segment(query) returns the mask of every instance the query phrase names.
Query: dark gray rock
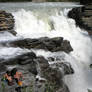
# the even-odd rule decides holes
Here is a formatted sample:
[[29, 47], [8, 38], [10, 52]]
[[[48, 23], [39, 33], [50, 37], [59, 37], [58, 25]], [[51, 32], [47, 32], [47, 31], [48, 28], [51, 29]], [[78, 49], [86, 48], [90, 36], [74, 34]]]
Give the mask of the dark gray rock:
[[7, 68], [4, 64], [0, 64], [0, 73], [6, 71]]
[[65, 40], [64, 41], [62, 37], [50, 38], [45, 37], [43, 38], [44, 37], [37, 39], [32, 39], [26, 38], [28, 39], [23, 39], [15, 41], [9, 43], [10, 46], [17, 47], [26, 48], [30, 49], [33, 48], [38, 49], [42, 49], [47, 50], [52, 52], [63, 51], [67, 53], [71, 52], [72, 50], [73, 52], [73, 48], [71, 46], [69, 41]]
[[7, 59], [9, 60], [5, 60], [2, 62], [6, 65], [13, 65], [18, 64], [23, 65], [30, 64], [33, 60], [33, 59], [37, 58], [36, 57], [35, 53], [31, 52], [26, 52], [28, 53], [24, 53], [21, 55], [19, 55], [13, 58]]
[[[69, 10], [68, 17], [74, 19], [76, 23], [76, 26], [78, 26], [82, 29], [84, 29], [90, 34], [88, 35], [92, 35], [92, 26], [90, 25], [92, 25], [91, 21], [92, 23], [92, 4], [90, 5], [88, 5], [81, 7], [73, 8], [70, 12]], [[91, 6], [90, 8], [89, 6], [90, 6]]]
[[90, 68], [92, 68], [92, 64], [90, 64]]
[[31, 52], [26, 52], [28, 53], [25, 53], [21, 55], [19, 55], [13, 58], [11, 58], [7, 60], [2, 61], [2, 64], [5, 65], [18, 65], [22, 66], [25, 65], [25, 66], [29, 65], [27, 68], [27, 70], [35, 75], [37, 75], [36, 64], [34, 60], [35, 59], [37, 58], [35, 53]]
[[[21, 68], [21, 70], [24, 74], [23, 75], [25, 79], [26, 77], [28, 78], [23, 81], [26, 81], [27, 84], [31, 82], [29, 81], [33, 81], [30, 83], [34, 83], [32, 85], [36, 86], [36, 87], [34, 87], [35, 90], [36, 88], [37, 87], [37, 91], [40, 92], [44, 92], [46, 91], [45, 90], [46, 86], [43, 87], [43, 85], [47, 84], [46, 83], [50, 84], [50, 86], [54, 87], [54, 92], [69, 92], [69, 90], [67, 86], [64, 82], [63, 79], [64, 75], [69, 74], [73, 74], [74, 72], [70, 64], [66, 62], [62, 62], [59, 64], [55, 66], [60, 66], [58, 67], [51, 67], [48, 62], [48, 60], [47, 60], [42, 56], [37, 57], [34, 52], [29, 52], [25, 53], [21, 55], [19, 55], [11, 59], [5, 60], [7, 61], [2, 62], [2, 64], [0, 64], [1, 66], [1, 70], [2, 68], [5, 72], [6, 70], [5, 65], [6, 67], [8, 66], [9, 68], [9, 65], [12, 66], [10, 65], [15, 66], [15, 64], [19, 71]], [[45, 78], [43, 79], [37, 80], [35, 76], [37, 75], [40, 75], [41, 78]], [[62, 69], [63, 71], [62, 73], [61, 71]], [[14, 91], [14, 86], [13, 89]], [[4, 68], [3, 66], [4, 64]], [[44, 91], [41, 91], [43, 90], [44, 90]], [[34, 90], [33, 92], [35, 92]], [[60, 69], [61, 67], [61, 70]], [[40, 82], [37, 82], [38, 81]]]
[[92, 1], [90, 0], [80, 0], [80, 4], [82, 4], [86, 5], [92, 3]]
[[61, 64], [61, 68], [63, 68], [64, 74], [65, 75], [69, 74], [73, 74], [74, 72], [74, 71], [70, 63], [66, 62], [62, 62]]
[[73, 74], [74, 72], [74, 71], [70, 63], [68, 62], [62, 62], [54, 63], [54, 61], [52, 65], [51, 63], [51, 67], [58, 68], [60, 68], [61, 72], [65, 75]]
[[85, 24], [84, 23], [82, 20], [82, 14], [80, 10], [82, 9], [80, 8], [73, 8], [68, 14], [69, 19], [70, 18], [73, 18], [75, 20], [76, 24], [76, 26], [80, 26], [78, 27], [83, 28], [89, 30], [89, 27]]
[[64, 75], [69, 74], [73, 74], [74, 72], [74, 71], [70, 65], [69, 63], [62, 62], [60, 68], [62, 68], [63, 72], [62, 73], [58, 67], [54, 68], [49, 66], [48, 62], [44, 57], [40, 56], [41, 57], [37, 57], [36, 62], [40, 63], [39, 64], [40, 69], [40, 73], [41, 77], [46, 79], [47, 80], [49, 84], [53, 85], [54, 91], [55, 92], [69, 92], [69, 89], [68, 88], [62, 79], [63, 79]]

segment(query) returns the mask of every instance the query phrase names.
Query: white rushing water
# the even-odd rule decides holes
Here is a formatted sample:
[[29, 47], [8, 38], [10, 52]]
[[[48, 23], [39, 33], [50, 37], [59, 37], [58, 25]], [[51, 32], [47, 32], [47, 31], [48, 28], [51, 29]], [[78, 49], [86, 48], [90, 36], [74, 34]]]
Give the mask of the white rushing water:
[[[51, 38], [56, 37], [64, 37], [64, 39], [69, 40], [71, 45], [73, 48], [73, 52], [72, 52], [69, 54], [64, 53], [60, 52], [54, 52], [54, 53], [43, 51], [45, 50], [32, 50], [38, 55], [42, 55], [46, 57], [46, 58], [52, 56], [61, 58], [61, 60], [66, 62], [70, 62], [75, 72], [73, 75], [71, 75], [65, 76], [65, 79], [64, 79], [70, 90], [70, 92], [87, 92], [87, 89], [92, 89], [92, 70], [90, 70], [89, 65], [91, 63], [92, 55], [92, 41], [88, 35], [88, 33], [78, 27], [76, 27], [75, 22], [73, 19], [69, 19], [67, 16], [68, 11], [73, 7], [78, 6], [67, 2], [65, 7], [65, 3], [51, 3], [45, 4], [47, 3], [42, 4], [26, 3], [20, 4], [22, 3], [9, 3], [8, 5], [5, 3], [0, 3], [0, 9], [4, 9], [4, 10], [12, 12], [13, 16], [14, 14], [15, 22], [15, 30], [17, 33], [17, 37], [16, 37], [15, 37], [8, 33], [0, 33], [0, 42], [6, 41], [8, 40], [9, 42], [12, 38], [14, 41], [18, 37], [29, 38], [35, 38], [44, 37], [46, 36]], [[0, 46], [0, 58], [6, 57], [7, 58], [18, 55], [26, 52], [30, 50], [27, 50], [19, 48], [5, 47]], [[23, 8], [23, 9], [20, 8], [24, 7]], [[64, 8], [67, 7], [66, 9]], [[50, 8], [49, 6], [50, 4]], [[68, 8], [69, 6], [69, 10]]]
[[[54, 10], [54, 14], [48, 16], [48, 13], [45, 13], [45, 14], [42, 12], [38, 13], [41, 15], [36, 15], [38, 14], [31, 11], [22, 9], [17, 12], [14, 12], [13, 14], [15, 18], [15, 22], [16, 24], [15, 29], [19, 35], [25, 38], [35, 38], [44, 37], [46, 36], [51, 38], [54, 37], [65, 37], [63, 38], [69, 40], [74, 50], [74, 51], [69, 54], [70, 55], [65, 54], [65, 61], [70, 62], [75, 71], [75, 73], [74, 75], [70, 75], [65, 77], [65, 81], [67, 84], [71, 92], [87, 92], [88, 87], [89, 88], [92, 88], [92, 72], [89, 68], [90, 60], [91, 62], [92, 52], [92, 42], [88, 35], [88, 33], [82, 30], [78, 27], [76, 27], [75, 23], [76, 22], [72, 19], [67, 18], [67, 12], [70, 10], [66, 9], [60, 11], [56, 10], [58, 9]], [[49, 55], [60, 56], [62, 59], [62, 54], [61, 52], [57, 53], [46, 52], [41, 50], [37, 50], [39, 51], [36, 51], [36, 54], [45, 56], [46, 57], [51, 56]]]

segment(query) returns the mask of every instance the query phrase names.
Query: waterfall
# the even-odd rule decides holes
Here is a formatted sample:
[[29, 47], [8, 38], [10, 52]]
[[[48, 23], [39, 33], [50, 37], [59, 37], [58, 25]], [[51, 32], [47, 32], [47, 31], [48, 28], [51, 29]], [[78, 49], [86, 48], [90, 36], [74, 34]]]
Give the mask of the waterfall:
[[59, 3], [61, 2], [55, 3], [49, 2], [51, 3], [36, 3], [38, 4], [27, 2], [23, 2], [21, 3], [0, 3], [0, 8], [1, 10], [5, 10], [12, 13], [14, 15], [15, 21], [15, 28], [14, 28], [17, 33], [17, 36], [14, 36], [8, 32], [0, 32], [0, 60], [14, 57], [21, 54], [21, 53], [30, 52], [31, 50], [17, 47], [13, 47], [5, 46], [5, 43], [10, 41], [25, 38], [30, 38], [49, 37], [51, 38], [56, 37], [62, 37], [67, 40], [69, 40], [71, 45], [73, 49], [73, 52], [69, 53], [71, 54], [68, 54], [64, 52], [52, 52], [41, 50], [36, 50], [32, 49], [36, 54], [37, 56], [41, 55], [45, 57], [46, 58], [50, 57], [59, 58], [59, 61], [56, 60], [57, 63], [62, 61], [65, 62], [70, 62], [75, 72], [73, 75], [66, 75], [64, 78], [65, 83], [67, 84], [70, 90], [70, 92], [88, 92], [87, 89], [92, 89], [92, 69], [89, 68], [90, 63], [92, 63], [91, 58], [92, 60], [92, 40], [89, 36], [87, 32], [85, 30], [81, 29], [74, 24], [76, 24], [74, 20], [67, 17], [67, 14], [71, 8], [79, 6], [74, 3], [69, 3], [65, 2]]
[[[54, 53], [48, 52], [41, 50], [39, 50], [35, 51], [37, 55], [43, 55], [45, 57], [53, 56], [53, 57], [57, 56], [61, 58], [61, 60], [63, 56], [64, 60], [62, 61], [65, 61], [70, 62], [75, 71], [74, 75], [70, 75], [65, 77], [65, 79], [64, 79], [70, 90], [70, 92], [87, 92], [88, 87], [89, 88], [92, 88], [92, 72], [89, 67], [90, 62], [91, 64], [92, 54], [92, 42], [90, 37], [89, 37], [87, 32], [83, 30], [78, 27], [76, 27], [75, 22], [74, 20], [67, 17], [67, 11], [68, 13], [69, 9], [61, 9], [63, 10], [54, 9], [53, 13], [51, 10], [50, 10], [47, 12], [42, 12], [38, 11], [36, 12], [28, 10], [20, 9], [22, 10], [16, 11], [18, 12], [13, 12], [13, 13], [15, 20], [15, 29], [18, 34], [16, 35], [26, 38], [32, 38], [47, 37], [53, 38], [54, 37], [64, 37], [64, 39], [69, 40], [74, 51], [69, 54], [64, 53], [60, 52], [56, 52]], [[52, 12], [52, 14], [48, 14], [51, 13]]]

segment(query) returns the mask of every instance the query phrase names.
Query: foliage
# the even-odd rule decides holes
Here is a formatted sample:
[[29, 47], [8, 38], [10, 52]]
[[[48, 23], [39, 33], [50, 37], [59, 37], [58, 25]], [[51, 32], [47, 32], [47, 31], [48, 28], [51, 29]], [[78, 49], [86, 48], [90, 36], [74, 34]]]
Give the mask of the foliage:
[[45, 91], [43, 92], [56, 92], [57, 89], [58, 91], [58, 85], [53, 82], [53, 83], [47, 81], [45, 84]]
[[[55, 92], [55, 89], [54, 85], [50, 84], [51, 83], [46, 83], [45, 86], [45, 91], [43, 92]], [[23, 92], [34, 92], [33, 87], [33, 85], [32, 85], [29, 87], [23, 88]], [[29, 90], [28, 91], [28, 89], [29, 89]]]
[[5, 83], [3, 82], [1, 82], [1, 88], [2, 92], [5, 92]]

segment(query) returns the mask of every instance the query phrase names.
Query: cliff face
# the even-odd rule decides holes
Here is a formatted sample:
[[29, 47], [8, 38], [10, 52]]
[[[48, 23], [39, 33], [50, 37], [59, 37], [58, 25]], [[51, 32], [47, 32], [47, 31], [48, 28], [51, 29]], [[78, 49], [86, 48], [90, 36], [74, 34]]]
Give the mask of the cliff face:
[[91, 3], [88, 5], [83, 6], [85, 7], [74, 8], [68, 13], [68, 17], [71, 18], [75, 19], [76, 23], [76, 26], [80, 26], [79, 27], [86, 30], [87, 32], [88, 30], [89, 35], [92, 35], [92, 4]]

